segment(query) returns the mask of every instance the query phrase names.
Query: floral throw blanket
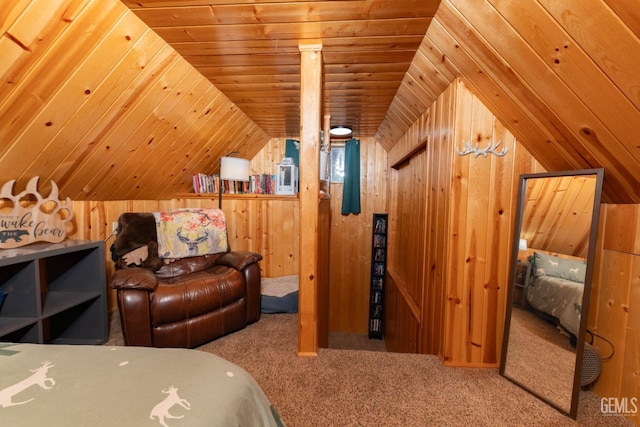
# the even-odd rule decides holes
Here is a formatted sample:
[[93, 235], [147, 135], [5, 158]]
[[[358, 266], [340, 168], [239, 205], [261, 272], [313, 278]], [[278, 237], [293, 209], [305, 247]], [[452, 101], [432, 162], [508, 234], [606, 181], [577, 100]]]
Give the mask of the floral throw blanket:
[[225, 218], [222, 210], [214, 208], [208, 209], [202, 208], [194, 209], [177, 209], [166, 211], [154, 212], [157, 234], [159, 256], [164, 259], [179, 258], [227, 252], [228, 246]]

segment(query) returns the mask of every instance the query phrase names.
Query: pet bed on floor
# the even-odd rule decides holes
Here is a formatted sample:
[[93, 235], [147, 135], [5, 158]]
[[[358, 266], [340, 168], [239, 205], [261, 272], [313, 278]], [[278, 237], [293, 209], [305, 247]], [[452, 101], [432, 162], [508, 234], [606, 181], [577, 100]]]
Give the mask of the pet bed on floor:
[[298, 313], [298, 275], [289, 275], [272, 278], [263, 278], [261, 282], [262, 293], [261, 298], [261, 312], [269, 314], [274, 313]]

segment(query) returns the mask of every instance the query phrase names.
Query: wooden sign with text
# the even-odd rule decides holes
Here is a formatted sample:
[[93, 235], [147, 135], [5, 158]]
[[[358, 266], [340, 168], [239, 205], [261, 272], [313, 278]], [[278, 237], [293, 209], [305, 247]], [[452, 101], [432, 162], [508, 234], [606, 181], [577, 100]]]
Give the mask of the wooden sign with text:
[[37, 190], [39, 177], [34, 177], [28, 183], [25, 190], [15, 196], [12, 191], [16, 181], [12, 180], [4, 184], [0, 191], [0, 248], [14, 248], [40, 241], [45, 242], [59, 243], [65, 239], [67, 230], [66, 225], [73, 217], [73, 212], [71, 206], [71, 201], [68, 197], [63, 203], [59, 198], [57, 185], [51, 180], [51, 189], [47, 197], [43, 197]]

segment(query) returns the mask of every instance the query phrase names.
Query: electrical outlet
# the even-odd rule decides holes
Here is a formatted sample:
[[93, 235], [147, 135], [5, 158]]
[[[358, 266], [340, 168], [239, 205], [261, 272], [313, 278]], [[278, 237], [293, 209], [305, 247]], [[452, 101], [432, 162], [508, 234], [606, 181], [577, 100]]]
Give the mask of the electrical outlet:
[[117, 234], [118, 224], [118, 222], [112, 222], [112, 232], [113, 234]]

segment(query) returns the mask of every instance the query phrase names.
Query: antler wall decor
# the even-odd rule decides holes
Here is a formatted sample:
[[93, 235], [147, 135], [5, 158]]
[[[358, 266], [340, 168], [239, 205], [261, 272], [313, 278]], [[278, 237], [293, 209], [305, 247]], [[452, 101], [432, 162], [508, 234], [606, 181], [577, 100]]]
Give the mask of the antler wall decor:
[[[3, 201], [0, 213], [0, 248], [15, 248], [39, 241], [58, 243], [64, 240], [66, 236], [66, 224], [74, 217], [70, 199], [67, 197], [65, 201], [60, 200], [57, 186], [54, 181], [50, 181], [51, 189], [47, 197], [43, 197], [38, 191], [38, 183], [39, 177], [33, 177], [28, 182], [25, 190], [16, 195], [12, 194], [16, 180], [6, 182], [0, 190], [0, 197]], [[33, 196], [36, 200], [35, 204], [21, 202], [29, 200], [29, 196]]]
[[456, 146], [456, 153], [461, 156], [472, 154], [477, 158], [480, 155], [487, 157], [489, 153], [499, 157], [505, 156], [507, 153], [507, 147], [503, 147], [502, 151], [498, 152], [496, 150], [502, 141], [501, 140], [496, 143], [492, 141], [486, 148], [480, 149], [478, 142], [473, 148], [470, 142], [463, 142], [464, 150], [459, 150]]

